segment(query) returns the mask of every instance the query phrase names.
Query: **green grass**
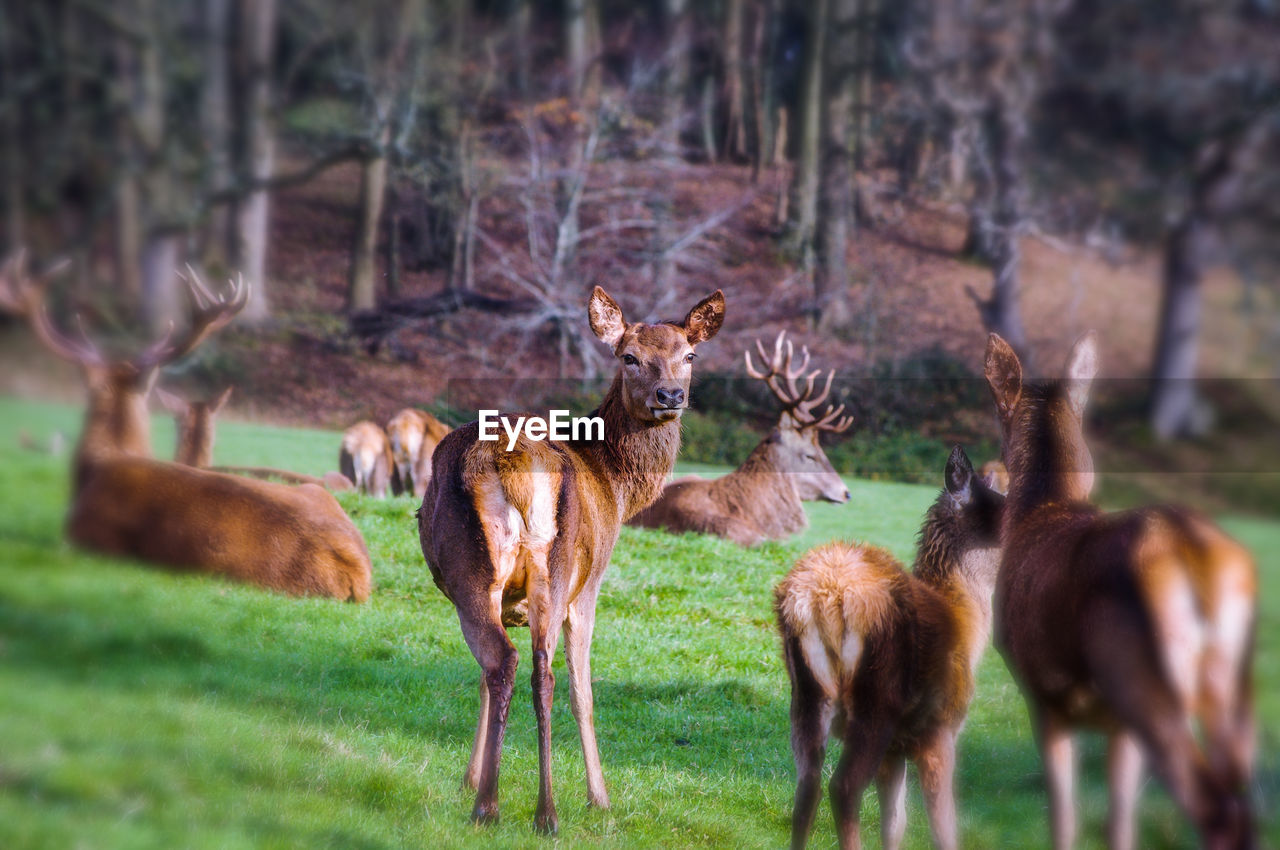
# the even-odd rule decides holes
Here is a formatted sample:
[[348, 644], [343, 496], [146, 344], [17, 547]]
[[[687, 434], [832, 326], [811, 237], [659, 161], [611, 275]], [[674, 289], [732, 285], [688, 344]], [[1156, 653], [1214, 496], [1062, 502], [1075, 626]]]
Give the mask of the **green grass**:
[[[613, 809], [587, 810], [582, 760], [567, 700], [567, 674], [558, 662], [553, 748], [561, 832], [556, 842], [535, 837], [536, 739], [524, 662], [513, 701], [501, 780], [502, 823], [483, 830], [467, 824], [471, 796], [458, 786], [476, 720], [478, 669], [461, 639], [452, 607], [433, 586], [419, 550], [410, 500], [343, 499], [374, 553], [376, 591], [367, 606], [288, 598], [203, 577], [171, 573], [73, 551], [60, 539], [68, 460], [17, 449], [19, 431], [41, 438], [56, 429], [74, 433], [79, 414], [68, 407], [0, 400], [0, 848], [713, 846], [774, 847], [785, 845], [794, 779], [788, 747], [788, 686], [770, 613], [771, 588], [805, 547], [841, 535], [877, 541], [909, 559], [920, 515], [936, 491], [933, 487], [850, 480], [851, 504], [810, 506], [812, 528], [794, 540], [748, 552], [716, 539], [625, 529], [602, 593], [593, 654], [597, 725]], [[958, 791], [966, 847], [1047, 846], [1040, 773], [1021, 700], [995, 652], [989, 652], [962, 745]], [[1276, 726], [1280, 677], [1280, 523], [1229, 519], [1226, 525], [1257, 551], [1264, 571], [1257, 677], [1263, 736], [1257, 794], [1267, 812], [1274, 808], [1280, 779]], [[224, 422], [215, 453], [220, 463], [276, 465], [319, 474], [335, 466], [337, 438], [333, 433]], [[1195, 838], [1154, 783], [1148, 785], [1142, 809], [1143, 847], [1193, 847]], [[1099, 847], [1105, 802], [1100, 741], [1083, 747], [1082, 812], [1085, 846]], [[913, 779], [907, 846], [928, 847], [928, 831]], [[834, 847], [832, 822], [824, 805], [811, 844]], [[868, 844], [878, 846], [874, 794], [862, 808]], [[163, 455], [173, 443], [170, 424], [157, 419], [156, 450]], [[1268, 823], [1269, 844], [1280, 844], [1280, 829]], [[527, 631], [513, 635], [527, 660]]]

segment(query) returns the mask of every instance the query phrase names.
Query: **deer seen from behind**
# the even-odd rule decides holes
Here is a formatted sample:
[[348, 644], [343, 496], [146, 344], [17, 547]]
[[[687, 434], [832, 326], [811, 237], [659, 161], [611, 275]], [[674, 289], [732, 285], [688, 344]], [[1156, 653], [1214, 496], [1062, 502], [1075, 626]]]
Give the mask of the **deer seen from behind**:
[[480, 716], [464, 783], [478, 790], [471, 819], [483, 823], [498, 819], [498, 770], [518, 656], [506, 627], [527, 623], [531, 631], [533, 699], [538, 729], [539, 791], [534, 823], [541, 832], [556, 832], [558, 822], [552, 791], [550, 733], [554, 681], [551, 665], [559, 633], [563, 627], [572, 712], [578, 725], [587, 773], [588, 803], [605, 808], [609, 803], [596, 742], [589, 654], [600, 585], [623, 522], [653, 501], [673, 467], [680, 442], [680, 417], [687, 404], [696, 346], [714, 336], [724, 320], [724, 298], [719, 290], [693, 307], [682, 322], [627, 323], [617, 303], [597, 286], [587, 306], [591, 328], [620, 361], [614, 381], [594, 415], [604, 420], [603, 439], [558, 442], [532, 440], [524, 433], [510, 452], [502, 442], [481, 441], [478, 422], [451, 431], [435, 449], [433, 474], [418, 516], [422, 548], [436, 584], [456, 607], [464, 638], [483, 671]]
[[1149, 764], [1210, 849], [1245, 848], [1257, 844], [1249, 794], [1254, 742], [1251, 684], [1257, 581], [1252, 555], [1204, 516], [1181, 507], [1159, 506], [1106, 514], [1088, 502], [1094, 481], [1092, 459], [1083, 434], [1082, 419], [1097, 362], [1095, 338], [1087, 334], [1072, 348], [1063, 381], [1024, 385], [1019, 357], [1001, 337], [990, 335], [984, 368], [1001, 426], [1009, 487], [1002, 534], [1004, 553], [995, 595], [995, 641], [1026, 698], [1044, 765], [1054, 848], [1066, 850], [1075, 840], [1073, 738], [1078, 729], [1097, 729], [1109, 735], [1109, 846], [1125, 850], [1134, 846], [1135, 809], [1145, 762]]
[[343, 434], [339, 457], [339, 469], [355, 486], [360, 492], [378, 498], [386, 498], [389, 490], [396, 496], [401, 493], [401, 480], [395, 465], [390, 442], [385, 431], [375, 421], [363, 420], [348, 428]]
[[161, 403], [174, 417], [176, 429], [175, 462], [201, 469], [211, 468], [216, 429], [215, 424], [217, 415], [228, 401], [233, 388], [229, 386], [216, 396], [208, 400], [192, 402], [157, 386], [154, 391]]
[[147, 398], [161, 367], [188, 354], [213, 332], [227, 324], [246, 304], [248, 289], [236, 284], [226, 296], [216, 298], [192, 272], [188, 279], [195, 308], [187, 332], [175, 340], [170, 333], [131, 359], [109, 359], [83, 332], [75, 339], [56, 329], [44, 304], [43, 283], [30, 278], [20, 255], [9, 261], [0, 277], [0, 309], [23, 317], [49, 351], [80, 367], [89, 394], [86, 415], [74, 462], [72, 498], [67, 524], [67, 538], [83, 548], [104, 554], [131, 557], [176, 568], [212, 573], [285, 592], [365, 601], [370, 591], [370, 562], [363, 538], [331, 494], [311, 484], [297, 487], [243, 479], [152, 459]]
[[713, 534], [747, 547], [769, 540], [781, 540], [809, 526], [801, 501], [820, 500], [844, 504], [851, 495], [821, 448], [818, 436], [825, 431], [841, 433], [852, 424], [852, 417], [840, 417], [844, 407], [830, 405], [820, 414], [813, 412], [828, 396], [835, 370], [829, 371], [822, 390], [815, 392], [819, 370], [807, 371], [810, 357], [807, 348], [802, 349], [802, 362], [793, 368], [793, 345], [780, 331], [770, 358], [759, 341], [755, 343], [766, 369], [756, 369], [748, 352], [744, 353], [748, 375], [764, 381], [783, 406], [778, 424], [735, 471], [710, 481], [691, 476], [669, 483], [655, 503], [629, 521], [629, 525]]
[[975, 675], [991, 630], [991, 597], [999, 561], [1000, 516], [1005, 499], [975, 473], [967, 456], [957, 445], [946, 464], [944, 489], [928, 512], [920, 532], [914, 570], [908, 574], [888, 551], [871, 545], [835, 542], [808, 551], [775, 589], [775, 607], [787, 670], [792, 684], [791, 741], [798, 777], [793, 814], [791, 847], [805, 846], [821, 796], [820, 781], [829, 735], [840, 734], [844, 747], [828, 787], [841, 848], [860, 847], [859, 810], [864, 790], [875, 779], [879, 796], [883, 848], [899, 848], [905, 832], [906, 760], [916, 763], [937, 848], [956, 848], [958, 836], [953, 784], [957, 742], [974, 692]]
[[450, 430], [447, 426], [431, 414], [415, 408], [407, 408], [398, 412], [388, 421], [387, 432], [396, 469], [403, 489], [421, 500], [425, 494], [432, 468], [432, 455], [436, 446]]

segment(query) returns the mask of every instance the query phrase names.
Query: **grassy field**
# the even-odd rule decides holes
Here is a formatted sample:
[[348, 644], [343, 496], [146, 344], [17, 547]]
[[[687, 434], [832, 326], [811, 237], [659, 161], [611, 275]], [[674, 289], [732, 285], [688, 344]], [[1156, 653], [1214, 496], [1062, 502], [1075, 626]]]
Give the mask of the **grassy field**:
[[[513, 701], [501, 780], [502, 823], [489, 829], [469, 826], [470, 795], [459, 787], [478, 706], [478, 669], [462, 641], [452, 608], [432, 584], [419, 550], [411, 500], [343, 499], [373, 552], [376, 590], [367, 606], [285, 598], [258, 590], [81, 554], [61, 541], [68, 460], [18, 449], [19, 433], [75, 432], [79, 412], [66, 407], [0, 400], [0, 848], [133, 848], [555, 846], [781, 847], [786, 842], [794, 778], [788, 747], [788, 687], [770, 611], [771, 588], [801, 551], [838, 535], [880, 542], [909, 560], [919, 519], [937, 488], [850, 480], [851, 504], [810, 506], [810, 531], [787, 543], [745, 551], [718, 540], [625, 529], [602, 593], [593, 654], [598, 734], [614, 807], [606, 812], [586, 809], [583, 764], [567, 698], [567, 674], [558, 662], [553, 759], [562, 833], [556, 841], [535, 837], [536, 739], [524, 662]], [[962, 747], [958, 783], [964, 845], [972, 847], [1047, 847], [1040, 773], [1021, 699], [994, 651], [988, 653]], [[1280, 522], [1226, 517], [1225, 525], [1256, 550], [1264, 573], [1257, 677], [1263, 748], [1256, 793], [1266, 816], [1280, 794], [1280, 588]], [[318, 474], [336, 466], [335, 434], [226, 422], [215, 453], [222, 463], [269, 464]], [[1159, 789], [1149, 782], [1143, 801], [1141, 847], [1192, 847], [1195, 838]], [[1105, 799], [1100, 741], [1082, 748], [1084, 846], [1100, 846]], [[913, 778], [908, 846], [927, 847], [928, 831]], [[834, 846], [831, 817], [823, 806], [811, 845]], [[864, 835], [878, 847], [874, 794], [863, 806]], [[170, 421], [157, 419], [156, 452], [164, 456], [173, 446]], [[1264, 841], [1280, 846], [1280, 826], [1269, 820]], [[527, 632], [513, 635], [527, 660]]]

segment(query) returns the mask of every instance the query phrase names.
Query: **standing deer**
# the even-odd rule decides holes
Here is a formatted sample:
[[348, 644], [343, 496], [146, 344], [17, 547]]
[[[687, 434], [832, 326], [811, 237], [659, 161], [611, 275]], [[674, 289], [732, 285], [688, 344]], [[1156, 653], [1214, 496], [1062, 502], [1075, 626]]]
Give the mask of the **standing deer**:
[[[736, 470], [711, 482], [691, 475], [668, 484], [656, 502], [629, 521], [630, 525], [714, 534], [746, 547], [766, 541], [783, 539], [809, 526], [801, 500], [820, 500], [844, 504], [851, 494], [819, 445], [821, 431], [842, 432], [852, 424], [852, 417], [839, 418], [844, 408], [829, 405], [821, 415], [812, 412], [828, 395], [835, 370], [828, 371], [825, 386], [815, 396], [815, 380], [821, 371], [806, 372], [809, 361], [808, 348], [802, 349], [803, 361], [792, 369], [793, 347], [783, 331], [778, 334], [771, 359], [757, 339], [756, 345], [767, 371], [756, 370], [747, 351], [744, 355], [748, 375], [764, 381], [783, 405], [779, 423]], [[804, 379], [804, 389], [797, 387], [797, 379]]]
[[215, 436], [215, 421], [217, 415], [229, 399], [233, 388], [228, 387], [215, 397], [206, 401], [190, 402], [157, 386], [155, 392], [162, 405], [174, 416], [176, 429], [175, 463], [205, 469], [212, 467], [212, 455]]
[[76, 340], [56, 330], [44, 305], [42, 286], [31, 280], [19, 254], [7, 264], [0, 278], [0, 308], [25, 318], [45, 348], [80, 367], [88, 390], [86, 417], [74, 461], [73, 496], [67, 524], [68, 539], [84, 548], [106, 554], [132, 557], [169, 566], [213, 573], [294, 594], [313, 594], [364, 602], [370, 590], [370, 562], [363, 538], [331, 494], [313, 484], [295, 487], [243, 479], [150, 459], [151, 451], [147, 397], [161, 366], [186, 355], [216, 330], [226, 325], [246, 304], [248, 288], [238, 284], [223, 298], [214, 297], [192, 272], [188, 280], [195, 307], [188, 332], [175, 342], [169, 334], [132, 359], [110, 360], [83, 334]]
[[393, 416], [389, 421], [386, 430], [390, 440], [391, 450], [400, 481], [405, 491], [420, 499], [425, 495], [432, 468], [432, 455], [436, 446], [448, 432], [449, 428], [429, 413], [413, 408], [406, 408]]
[[386, 498], [389, 487], [396, 496], [401, 492], [399, 476], [395, 466], [390, 443], [384, 430], [372, 421], [362, 420], [346, 430], [343, 435], [339, 458], [339, 466], [341, 473], [351, 480], [359, 491], [377, 498]]
[[1020, 361], [1006, 341], [992, 333], [986, 349], [985, 373], [1001, 425], [1009, 488], [1002, 532], [1004, 555], [995, 594], [996, 643], [1024, 693], [1045, 767], [1054, 848], [1065, 850], [1075, 839], [1073, 737], [1078, 728], [1097, 728], [1109, 734], [1110, 847], [1133, 847], [1135, 810], [1144, 760], [1149, 763], [1210, 848], [1254, 847], [1255, 837], [1248, 791], [1254, 744], [1251, 661], [1255, 620], [1256, 569], [1249, 553], [1205, 517], [1184, 508], [1160, 506], [1106, 514], [1088, 502], [1094, 479], [1092, 460], [1083, 435], [1082, 418], [1097, 361], [1094, 335], [1086, 335], [1072, 348], [1063, 381], [1024, 386]]
[[946, 464], [944, 488], [922, 525], [913, 572], [908, 574], [888, 551], [871, 545], [834, 542], [806, 552], [775, 590], [775, 608], [792, 689], [791, 740], [798, 776], [792, 827], [792, 848], [804, 848], [816, 813], [826, 743], [832, 729], [842, 730], [843, 752], [828, 787], [842, 849], [859, 847], [859, 809], [864, 790], [875, 778], [880, 802], [883, 848], [899, 848], [905, 831], [905, 760], [916, 763], [937, 848], [956, 848], [958, 836], [953, 787], [956, 746], [974, 691], [974, 679], [990, 633], [992, 592], [999, 560], [1000, 516], [1005, 499], [975, 474], [967, 455], [957, 445]]
[[471, 819], [486, 823], [498, 819], [498, 769], [518, 655], [505, 628], [528, 621], [533, 655], [532, 685], [538, 732], [540, 780], [535, 826], [543, 832], [556, 832], [557, 819], [552, 790], [550, 735], [554, 678], [550, 669], [559, 631], [563, 626], [572, 706], [584, 751], [589, 804], [609, 806], [595, 737], [589, 654], [598, 592], [622, 523], [655, 499], [674, 464], [680, 441], [680, 417], [686, 406], [696, 346], [714, 336], [724, 320], [724, 299], [720, 290], [696, 304], [681, 323], [626, 323], [617, 302], [596, 286], [589, 302], [590, 327], [620, 361], [619, 370], [601, 405], [591, 414], [604, 420], [604, 439], [537, 443], [524, 434], [510, 452], [505, 442], [481, 441], [477, 422], [451, 431], [436, 448], [433, 474], [418, 515], [422, 548], [436, 584], [456, 607], [464, 638], [483, 670], [480, 716], [464, 783], [478, 790]]

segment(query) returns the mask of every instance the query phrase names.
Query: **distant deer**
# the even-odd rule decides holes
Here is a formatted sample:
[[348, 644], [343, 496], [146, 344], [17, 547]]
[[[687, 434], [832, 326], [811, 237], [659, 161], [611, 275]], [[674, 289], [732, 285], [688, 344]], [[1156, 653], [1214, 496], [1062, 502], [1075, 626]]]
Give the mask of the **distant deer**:
[[1133, 847], [1135, 808], [1145, 759], [1198, 830], [1206, 848], [1245, 848], [1256, 844], [1248, 791], [1255, 742], [1250, 690], [1257, 573], [1250, 554], [1205, 517], [1184, 508], [1160, 506], [1106, 514], [1088, 502], [1094, 479], [1092, 460], [1082, 432], [1082, 418], [1097, 362], [1095, 337], [1086, 334], [1072, 349], [1063, 381], [1024, 386], [1020, 361], [1006, 341], [992, 333], [986, 349], [985, 373], [1000, 421], [1010, 482], [1002, 533], [1004, 554], [995, 594], [995, 641], [1026, 698], [1045, 767], [1054, 847], [1070, 848], [1076, 832], [1073, 805], [1073, 733], [1080, 728], [1097, 728], [1109, 734], [1110, 846]]
[[396, 496], [401, 493], [400, 481], [386, 432], [374, 422], [364, 419], [344, 431], [339, 456], [339, 466], [341, 473], [351, 480], [359, 491], [377, 498], [386, 498], [389, 488]]
[[389, 420], [386, 431], [389, 437], [393, 457], [400, 481], [405, 491], [411, 493], [419, 500], [425, 495], [432, 468], [432, 452], [450, 429], [431, 414], [414, 408], [407, 408], [397, 413]]
[[212, 454], [215, 437], [215, 421], [217, 415], [227, 402], [232, 392], [233, 387], [228, 387], [216, 396], [206, 401], [190, 402], [157, 386], [155, 392], [162, 405], [174, 416], [176, 428], [175, 462], [202, 469], [212, 467]]
[[110, 360], [84, 335], [75, 340], [56, 330], [44, 305], [42, 286], [32, 281], [19, 254], [0, 273], [0, 309], [25, 317], [44, 347], [81, 368], [89, 394], [86, 418], [75, 456], [72, 502], [66, 531], [71, 541], [89, 550], [217, 574], [294, 594], [313, 594], [364, 602], [370, 590], [370, 562], [363, 538], [331, 494], [314, 485], [295, 487], [243, 479], [150, 459], [151, 451], [147, 397], [161, 366], [186, 355], [216, 330], [227, 324], [246, 304], [248, 288], [240, 284], [222, 299], [212, 295], [192, 272], [189, 282], [195, 308], [188, 332], [175, 342], [169, 334], [132, 359]]
[[653, 501], [674, 464], [680, 441], [679, 419], [686, 406], [696, 346], [714, 336], [723, 322], [724, 298], [719, 290], [693, 307], [681, 323], [626, 323], [617, 302], [596, 286], [589, 302], [590, 327], [621, 363], [603, 403], [591, 414], [604, 420], [604, 439], [573, 442], [534, 442], [525, 434], [510, 452], [504, 442], [480, 441], [477, 422], [451, 431], [435, 449], [433, 474], [418, 517], [422, 548], [436, 584], [455, 605], [466, 642], [483, 669], [480, 718], [464, 782], [478, 791], [471, 819], [487, 823], [498, 818], [498, 768], [518, 656], [505, 627], [527, 621], [532, 635], [534, 703], [538, 726], [540, 782], [535, 824], [543, 832], [557, 831], [551, 776], [551, 710], [554, 681], [551, 666], [559, 630], [564, 630], [572, 709], [580, 734], [586, 766], [589, 804], [609, 806], [595, 737], [589, 653], [598, 592], [622, 523]]
[[792, 848], [805, 846], [821, 794], [820, 781], [827, 739], [833, 731], [843, 737], [843, 752], [828, 786], [841, 848], [859, 847], [859, 809], [864, 790], [875, 778], [880, 802], [883, 848], [899, 848], [905, 831], [905, 760], [916, 763], [937, 848], [956, 848], [958, 839], [953, 783], [957, 741], [973, 696], [976, 670], [986, 647], [991, 625], [991, 597], [999, 561], [1000, 514], [1005, 500], [976, 475], [965, 452], [957, 445], [946, 464], [944, 489], [928, 512], [920, 533], [914, 570], [908, 574], [888, 551], [871, 545], [833, 542], [807, 552], [775, 590], [775, 608], [792, 689], [791, 738], [798, 776], [792, 827]]
[[[763, 380], [783, 405], [779, 423], [736, 470], [711, 482], [691, 475], [668, 484], [656, 502], [629, 521], [630, 525], [714, 534], [746, 547], [768, 540], [781, 540], [809, 526], [801, 500], [821, 500], [844, 504], [851, 494], [819, 445], [821, 431], [842, 432], [852, 424], [852, 417], [839, 417], [844, 408], [828, 405], [820, 416], [812, 411], [827, 398], [834, 372], [829, 370], [824, 388], [815, 395], [815, 381], [821, 370], [808, 371], [809, 351], [803, 348], [801, 365], [792, 369], [793, 347], [783, 331], [778, 334], [771, 359], [757, 339], [756, 346], [768, 371], [756, 370], [747, 351], [744, 355], [748, 375]], [[797, 379], [804, 379], [804, 389], [797, 387]]]

